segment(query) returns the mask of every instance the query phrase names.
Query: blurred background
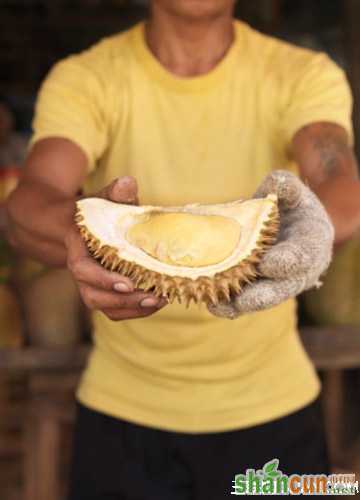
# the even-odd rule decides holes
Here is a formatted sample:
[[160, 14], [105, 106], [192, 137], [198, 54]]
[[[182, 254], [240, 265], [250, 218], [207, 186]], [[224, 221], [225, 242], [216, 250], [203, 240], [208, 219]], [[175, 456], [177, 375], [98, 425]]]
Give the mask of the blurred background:
[[[37, 263], [17, 256], [6, 244], [3, 232], [5, 199], [16, 185], [30, 135], [33, 110], [39, 85], [52, 65], [68, 54], [80, 51], [105, 36], [126, 29], [147, 15], [146, 0], [0, 0], [0, 500], [62, 500], [65, 496], [74, 409], [73, 392], [90, 346], [90, 327], [86, 312], [81, 304], [75, 287], [66, 270], [50, 270]], [[339, 248], [322, 288], [301, 298], [299, 306], [302, 339], [323, 380], [323, 405], [333, 471], [360, 473], [360, 236]], [[354, 93], [354, 120], [357, 154], [360, 147], [360, 0], [239, 0], [236, 15], [258, 29], [303, 46], [326, 52], [346, 70]]]

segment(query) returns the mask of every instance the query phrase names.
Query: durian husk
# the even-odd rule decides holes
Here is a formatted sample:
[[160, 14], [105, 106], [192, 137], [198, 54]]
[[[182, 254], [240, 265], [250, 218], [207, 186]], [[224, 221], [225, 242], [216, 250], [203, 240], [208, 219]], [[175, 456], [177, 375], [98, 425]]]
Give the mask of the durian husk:
[[266, 250], [274, 244], [277, 238], [280, 223], [279, 212], [277, 202], [274, 202], [273, 207], [268, 219], [263, 223], [263, 227], [259, 234], [255, 248], [247, 258], [236, 265], [216, 274], [212, 277], [202, 276], [195, 279], [185, 277], [164, 275], [148, 269], [134, 262], [125, 260], [118, 256], [118, 250], [114, 247], [104, 244], [90, 232], [84, 223], [84, 218], [78, 208], [75, 217], [75, 221], [86, 244], [90, 253], [104, 268], [130, 278], [138, 289], [151, 293], [158, 297], [164, 297], [171, 303], [177, 300], [180, 304], [184, 304], [188, 307], [192, 301], [197, 304], [202, 303], [217, 305], [221, 301], [230, 301], [233, 294], [240, 294], [245, 285], [255, 280], [258, 276], [257, 266]]

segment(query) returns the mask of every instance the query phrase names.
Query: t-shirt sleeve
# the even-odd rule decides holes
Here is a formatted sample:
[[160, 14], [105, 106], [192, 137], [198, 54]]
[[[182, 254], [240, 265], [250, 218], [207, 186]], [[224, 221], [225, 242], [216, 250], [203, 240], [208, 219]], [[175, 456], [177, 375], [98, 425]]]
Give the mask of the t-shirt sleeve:
[[330, 122], [340, 125], [348, 132], [349, 142], [353, 145], [352, 107], [353, 101], [349, 84], [343, 70], [338, 66], [325, 54], [321, 53], [312, 56], [310, 62], [304, 66], [300, 63], [291, 76], [287, 75], [290, 82], [286, 102], [283, 107], [281, 124], [283, 133], [286, 139], [288, 145], [298, 130], [311, 123], [320, 122]]
[[93, 169], [106, 148], [107, 136], [106, 128], [105, 93], [103, 85], [92, 69], [83, 64], [79, 56], [72, 56], [56, 64], [47, 76], [40, 89], [35, 108], [35, 114], [33, 122], [33, 133], [30, 144], [30, 148], [39, 140], [52, 137], [65, 138], [77, 144], [83, 151], [87, 157], [89, 170]]

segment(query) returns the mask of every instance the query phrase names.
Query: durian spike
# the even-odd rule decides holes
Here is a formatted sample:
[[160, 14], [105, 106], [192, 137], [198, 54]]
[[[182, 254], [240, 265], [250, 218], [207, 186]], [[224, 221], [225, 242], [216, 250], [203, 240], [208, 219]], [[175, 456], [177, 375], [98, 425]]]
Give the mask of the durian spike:
[[257, 265], [267, 248], [276, 241], [279, 228], [279, 214], [277, 205], [275, 202], [268, 220], [264, 222], [264, 226], [260, 233], [256, 247], [248, 257], [238, 265], [217, 274], [212, 278], [201, 276], [195, 279], [184, 277], [176, 277], [166, 276], [145, 268], [134, 262], [126, 261], [118, 257], [116, 248], [101, 243], [87, 228], [84, 223], [84, 216], [78, 212], [75, 217], [76, 222], [91, 254], [108, 269], [118, 272], [133, 279], [135, 286], [146, 291], [152, 291], [157, 297], [166, 297], [170, 303], [177, 301], [188, 306], [193, 301], [197, 303], [205, 302], [217, 305], [219, 301], [230, 300], [232, 294], [241, 293], [243, 285], [251, 282], [258, 276]]

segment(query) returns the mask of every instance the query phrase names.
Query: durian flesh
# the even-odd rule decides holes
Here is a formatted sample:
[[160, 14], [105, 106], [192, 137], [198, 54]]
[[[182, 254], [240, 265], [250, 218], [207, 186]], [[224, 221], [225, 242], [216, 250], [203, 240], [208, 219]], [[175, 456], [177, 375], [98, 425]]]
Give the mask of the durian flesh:
[[243, 285], [256, 277], [256, 266], [267, 247], [276, 240], [279, 219], [276, 195], [270, 195], [265, 198], [234, 202], [218, 205], [188, 205], [181, 207], [136, 206], [119, 204], [97, 198], [87, 198], [77, 202], [76, 220], [90, 253], [108, 269], [119, 272], [131, 278], [137, 287], [166, 298], [171, 302], [176, 299], [188, 305], [191, 301], [216, 304], [221, 300], [230, 300], [231, 294], [240, 293]]
[[161, 213], [155, 214], [150, 213], [139, 218], [139, 222], [129, 229], [126, 236], [129, 243], [141, 249], [159, 261], [176, 266], [202, 267], [218, 263], [224, 260], [233, 252], [240, 239], [240, 226], [236, 220], [227, 217], [216, 215], [198, 215], [186, 213]]

